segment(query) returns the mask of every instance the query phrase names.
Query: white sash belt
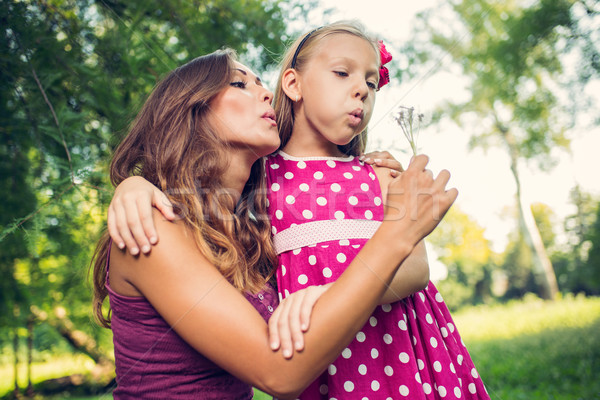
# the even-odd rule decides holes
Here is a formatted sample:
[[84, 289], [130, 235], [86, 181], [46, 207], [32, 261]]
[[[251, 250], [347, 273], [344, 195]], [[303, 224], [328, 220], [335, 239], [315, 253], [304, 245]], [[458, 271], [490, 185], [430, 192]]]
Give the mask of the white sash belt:
[[341, 219], [343, 220], [325, 220], [309, 222], [290, 227], [274, 235], [273, 238], [275, 249], [278, 254], [295, 249], [319, 243], [333, 240], [352, 239], [370, 239], [381, 224], [381, 221], [369, 220]]

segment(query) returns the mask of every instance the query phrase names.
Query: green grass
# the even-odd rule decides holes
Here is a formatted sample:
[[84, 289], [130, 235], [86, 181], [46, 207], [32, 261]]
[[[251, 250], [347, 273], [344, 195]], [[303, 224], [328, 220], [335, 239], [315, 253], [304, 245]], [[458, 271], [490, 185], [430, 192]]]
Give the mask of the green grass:
[[[534, 298], [498, 305], [470, 307], [453, 314], [455, 321], [493, 400], [600, 400], [600, 298], [569, 297], [553, 302], [547, 302]], [[91, 369], [91, 362], [83, 356], [71, 357], [53, 357], [49, 362], [33, 364], [33, 374], [36, 381]], [[12, 366], [4, 363], [0, 368], [0, 398], [12, 388]], [[256, 390], [255, 400], [268, 400], [271, 396]], [[89, 397], [85, 399], [106, 400], [106, 397]], [[25, 377], [24, 370], [19, 376]], [[70, 399], [84, 399], [80, 397]]]

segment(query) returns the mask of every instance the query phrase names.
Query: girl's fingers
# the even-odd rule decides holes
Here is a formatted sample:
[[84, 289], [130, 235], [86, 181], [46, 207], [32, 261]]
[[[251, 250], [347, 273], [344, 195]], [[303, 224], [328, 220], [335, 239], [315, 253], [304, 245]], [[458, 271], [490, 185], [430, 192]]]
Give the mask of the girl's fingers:
[[129, 249], [130, 253], [133, 255], [139, 254], [139, 248], [130, 231], [125, 210], [122, 206], [115, 206], [115, 215], [116, 217], [115, 222], [119, 233], [125, 243], [125, 247]]
[[153, 198], [152, 205], [156, 207], [160, 211], [166, 219], [173, 222], [176, 218], [175, 214], [173, 210], [173, 205], [165, 194], [156, 188], [155, 187], [153, 194]]
[[109, 206], [108, 211], [107, 221], [108, 229], [109, 234], [114, 243], [118, 246], [119, 249], [124, 249], [125, 245], [124, 241], [120, 234], [116, 224], [116, 216], [111, 202]]

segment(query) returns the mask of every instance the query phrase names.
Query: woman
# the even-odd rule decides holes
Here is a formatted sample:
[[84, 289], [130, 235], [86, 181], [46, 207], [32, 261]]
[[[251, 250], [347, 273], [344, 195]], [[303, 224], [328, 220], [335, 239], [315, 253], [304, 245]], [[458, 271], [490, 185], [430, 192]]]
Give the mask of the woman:
[[[94, 264], [95, 308], [99, 318], [108, 324], [100, 309], [110, 289], [118, 387], [113, 394], [117, 398], [252, 398], [250, 385], [281, 398], [294, 398], [338, 356], [369, 317], [400, 265], [420, 240], [431, 232], [456, 198], [456, 189], [444, 190], [450, 174], [443, 170], [435, 180], [426, 169], [427, 156], [416, 156], [405, 171], [389, 185], [386, 217], [377, 231], [340, 278], [324, 292], [312, 311], [310, 327], [304, 334], [304, 349], [290, 359], [283, 357], [277, 345], [270, 346], [267, 325], [259, 311], [243, 295], [263, 300], [274, 293], [266, 284], [275, 258], [270, 239], [261, 158], [277, 149], [280, 144], [272, 106], [272, 94], [248, 68], [236, 61], [231, 51], [219, 51], [196, 59], [172, 72], [157, 86], [140, 112], [129, 134], [116, 151], [111, 167], [111, 178], [115, 185], [130, 175], [140, 175], [168, 194], [180, 218], [174, 223], [166, 221], [157, 210], [152, 214], [160, 241], [149, 254], [136, 256], [112, 246], [106, 237], [100, 242]], [[291, 311], [302, 307], [300, 299], [281, 306], [269, 324], [284, 326]]]

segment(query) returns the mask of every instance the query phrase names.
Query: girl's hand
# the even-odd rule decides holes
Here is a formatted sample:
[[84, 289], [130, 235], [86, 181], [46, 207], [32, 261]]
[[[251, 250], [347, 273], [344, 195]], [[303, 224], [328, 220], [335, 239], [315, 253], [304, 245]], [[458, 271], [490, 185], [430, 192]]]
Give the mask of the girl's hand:
[[156, 207], [168, 220], [173, 221], [175, 217], [172, 205], [164, 193], [142, 177], [134, 176], [126, 179], [118, 185], [108, 209], [108, 230], [112, 239], [120, 249], [127, 247], [132, 255], [138, 255], [141, 249], [144, 254], [151, 251], [151, 244], [158, 243], [158, 238], [152, 217], [152, 206]]
[[384, 221], [397, 221], [401, 224], [400, 229], [407, 237], [412, 239], [412, 243], [417, 243], [430, 233], [437, 226], [456, 199], [458, 192], [455, 188], [445, 190], [451, 174], [446, 170], [442, 170], [436, 178], [432, 172], [426, 168], [429, 158], [424, 155], [418, 155], [413, 157], [407, 169], [390, 183], [388, 187]]
[[387, 151], [375, 151], [365, 154], [361, 154], [359, 160], [370, 165], [375, 165], [379, 167], [385, 167], [390, 169], [390, 175], [394, 177], [398, 176], [400, 172], [404, 171], [402, 164], [393, 157], [392, 154]]
[[281, 301], [279, 305], [273, 313], [268, 323], [270, 344], [273, 351], [277, 350], [281, 347], [283, 356], [287, 359], [291, 359], [294, 351], [302, 351], [304, 347], [304, 339], [303, 335], [309, 328], [312, 310], [320, 296], [332, 285], [330, 284], [318, 286], [310, 286], [291, 294]]

